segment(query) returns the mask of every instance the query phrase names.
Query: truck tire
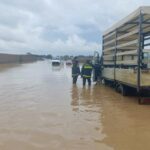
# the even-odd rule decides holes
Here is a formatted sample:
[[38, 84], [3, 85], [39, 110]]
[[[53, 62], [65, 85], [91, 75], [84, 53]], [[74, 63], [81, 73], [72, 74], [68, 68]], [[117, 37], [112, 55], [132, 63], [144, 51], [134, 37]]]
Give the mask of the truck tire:
[[105, 79], [101, 79], [101, 82], [104, 86], [105, 84]]
[[141, 105], [144, 104], [144, 100], [143, 99], [139, 97], [138, 99], [138, 103]]
[[123, 95], [123, 96], [127, 96], [127, 90], [126, 86], [122, 85], [124, 84], [119, 84], [117, 87], [117, 91]]
[[108, 81], [106, 79], [102, 79], [102, 84], [104, 85], [108, 85]]

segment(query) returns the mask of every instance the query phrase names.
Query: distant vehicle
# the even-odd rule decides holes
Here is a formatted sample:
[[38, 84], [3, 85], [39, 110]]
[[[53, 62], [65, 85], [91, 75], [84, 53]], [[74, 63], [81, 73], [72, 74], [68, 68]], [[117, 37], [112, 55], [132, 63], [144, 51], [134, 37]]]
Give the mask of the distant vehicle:
[[52, 60], [52, 66], [60, 66], [61, 65], [61, 61], [59, 60]]
[[68, 66], [72, 65], [72, 61], [71, 60], [67, 60], [69, 61], [66, 61], [66, 65], [70, 65]]

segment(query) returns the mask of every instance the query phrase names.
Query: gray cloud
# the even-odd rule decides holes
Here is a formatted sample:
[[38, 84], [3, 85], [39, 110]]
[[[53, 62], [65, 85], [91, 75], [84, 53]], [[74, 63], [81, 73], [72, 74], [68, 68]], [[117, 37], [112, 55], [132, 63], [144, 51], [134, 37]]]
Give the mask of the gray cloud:
[[92, 54], [94, 50], [101, 51], [101, 36], [103, 31], [122, 18], [142, 5], [149, 5], [149, 0], [125, 0], [127, 1], [118, 0], [114, 1], [114, 0], [105, 1], [99, 0], [38, 0], [12, 0], [0, 0], [0, 52], [17, 53], [25, 53], [29, 51], [36, 53], [43, 54], [48, 53], [52, 53], [56, 55], [63, 54]]

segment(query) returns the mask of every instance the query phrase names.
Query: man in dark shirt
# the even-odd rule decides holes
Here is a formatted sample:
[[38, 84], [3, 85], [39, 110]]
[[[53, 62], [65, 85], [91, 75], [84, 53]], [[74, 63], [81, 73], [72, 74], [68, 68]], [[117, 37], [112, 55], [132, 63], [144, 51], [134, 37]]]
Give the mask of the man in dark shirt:
[[96, 83], [97, 84], [101, 79], [101, 66], [99, 62], [97, 61], [94, 65], [94, 80]]
[[72, 72], [73, 84], [76, 84], [78, 77], [80, 74], [80, 69], [79, 64], [77, 60], [75, 60], [73, 61]]

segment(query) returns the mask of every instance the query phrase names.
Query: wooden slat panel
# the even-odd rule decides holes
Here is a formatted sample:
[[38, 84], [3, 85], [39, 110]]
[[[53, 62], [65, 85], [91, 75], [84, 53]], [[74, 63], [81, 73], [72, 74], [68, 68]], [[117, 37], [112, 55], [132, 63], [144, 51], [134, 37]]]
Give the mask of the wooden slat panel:
[[150, 31], [150, 28], [147, 28], [142, 31], [145, 32], [143, 33], [148, 32]]
[[108, 61], [114, 61], [114, 57], [112, 56], [108, 56], [110, 57], [103, 57], [104, 62], [105, 60]]
[[103, 55], [103, 60], [106, 61], [114, 61], [114, 54], [109, 54], [111, 55]]
[[107, 65], [114, 65], [114, 61], [108, 61], [106, 60], [102, 62], [104, 63], [102, 64]]
[[113, 32], [108, 35], [104, 36], [104, 40], [108, 39], [109, 38], [114, 35], [115, 35], [115, 32]]
[[137, 46], [131, 46], [133, 47], [129, 46], [131, 47], [123, 47], [116, 50], [118, 51], [119, 50], [123, 51], [121, 50], [125, 51], [129, 51], [137, 49]]
[[115, 79], [118, 81], [125, 82], [123, 83], [131, 84], [136, 86], [137, 84], [137, 73], [135, 73], [133, 69], [115, 69]]
[[131, 55], [137, 55], [137, 50], [133, 50], [131, 51], [119, 52], [117, 52], [116, 56]]
[[117, 40], [120, 40], [130, 36], [134, 34], [138, 33], [138, 29], [136, 29], [133, 31], [128, 33], [118, 37]]
[[[121, 28], [120, 26], [120, 31], [126, 31], [131, 32], [139, 27], [138, 26], [137, 24], [124, 24]], [[139, 17], [135, 18], [132, 20], [134, 22], [135, 19], [139, 19], [137, 18]]]
[[[115, 69], [115, 75], [116, 73], [115, 80], [120, 81], [125, 83], [135, 85], [136, 87], [137, 83], [137, 71], [134, 71], [134, 69]], [[141, 86], [149, 86], [150, 88], [150, 71], [144, 72], [141, 70]]]
[[103, 58], [107, 58], [115, 56], [113, 55], [115, 54], [111, 54], [109, 55], [104, 55]]
[[135, 35], [132, 35], [126, 38], [119, 40], [117, 40], [117, 43], [125, 42], [124, 43], [127, 41], [128, 42], [138, 39], [138, 34], [133, 34]]
[[102, 72], [102, 76], [109, 79], [114, 80], [114, 68], [104, 68]]
[[142, 72], [141, 75], [141, 86], [149, 86], [150, 88], [150, 71], [146, 72]]
[[117, 48], [120, 48], [132, 45], [137, 44], [138, 40], [134, 40], [123, 44], [117, 45]]
[[120, 64], [129, 65], [137, 65], [137, 60], [135, 59], [133, 60], [126, 60], [120, 61], [116, 61], [116, 64]]
[[104, 49], [104, 52], [110, 51], [115, 49], [115, 45], [114, 47], [109, 47], [111, 48]]
[[116, 44], [114, 43], [115, 41], [115, 39], [112, 40], [108, 42], [105, 42], [104, 45], [105, 46], [112, 44]]
[[110, 61], [114, 63], [114, 59], [112, 58], [103, 58], [104, 61], [109, 61], [110, 63]]
[[143, 21], [148, 20], [150, 20], [150, 14], [147, 14], [143, 16]]
[[[115, 69], [116, 74], [115, 79], [115, 80], [128, 84], [132, 85], [137, 86], [137, 72], [134, 71], [134, 69]], [[141, 86], [149, 86], [150, 88], [150, 72], [142, 72], [141, 70]], [[102, 76], [109, 79], [114, 80], [114, 68], [104, 68], [102, 74]]]
[[114, 53], [115, 52], [111, 53], [110, 52], [112, 51], [103, 53], [103, 56], [111, 54], [113, 55]]

